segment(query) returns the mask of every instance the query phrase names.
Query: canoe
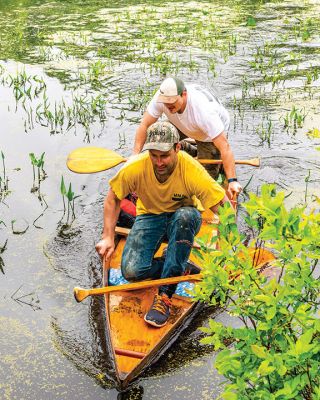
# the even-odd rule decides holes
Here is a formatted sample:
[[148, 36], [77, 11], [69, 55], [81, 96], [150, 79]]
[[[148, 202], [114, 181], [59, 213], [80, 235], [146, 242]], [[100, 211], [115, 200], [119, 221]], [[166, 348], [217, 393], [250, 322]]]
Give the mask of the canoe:
[[[160, 328], [152, 327], [142, 319], [152, 304], [154, 296], [159, 288], [151, 287], [131, 291], [119, 290], [104, 294], [105, 314], [105, 330], [107, 345], [115, 371], [118, 389], [123, 391], [149, 366], [153, 363], [169, 348], [179, 335], [190, 323], [202, 308], [203, 304], [192, 300], [191, 292], [183, 288], [179, 290], [180, 283], [178, 289], [172, 298], [172, 305], [169, 319], [167, 324]], [[111, 272], [121, 274], [120, 267], [122, 254], [129, 230], [125, 228], [116, 228], [116, 249], [110, 259], [105, 259], [103, 263], [103, 278], [104, 286], [109, 286], [109, 277]], [[213, 236], [217, 234], [217, 230], [213, 228], [213, 223], [217, 225], [218, 219], [209, 209], [203, 213], [201, 228], [195, 240], [199, 237], [207, 239], [208, 244]], [[251, 257], [256, 268], [264, 267], [274, 258], [271, 253], [260, 249], [256, 250], [252, 249]], [[197, 256], [195, 249], [199, 247], [195, 244], [189, 259], [201, 267], [201, 261]], [[162, 244], [154, 257], [160, 257], [166, 244]], [[263, 273], [267, 276], [270, 274], [268, 267]]]
[[[119, 390], [125, 390], [131, 382], [140, 375], [143, 370], [158, 359], [174, 341], [182, 330], [186, 328], [202, 307], [202, 304], [193, 301], [189, 291], [178, 284], [178, 290], [173, 296], [170, 317], [167, 324], [160, 328], [152, 327], [142, 319], [151, 306], [158, 287], [128, 291], [118, 291], [105, 294], [106, 331], [107, 341], [111, 357], [113, 361]], [[103, 265], [103, 278], [104, 286], [109, 286], [109, 274], [120, 272], [121, 257], [126, 240], [127, 230], [119, 227], [116, 231], [116, 248], [110, 259], [105, 259]], [[203, 215], [201, 229], [197, 236], [202, 237], [207, 236], [209, 242], [210, 238], [217, 233], [213, 228], [211, 224], [218, 221], [214, 214], [210, 211], [206, 211]], [[195, 253], [193, 248], [189, 259], [200, 266], [200, 261]], [[166, 244], [162, 244], [155, 256], [160, 257]]]

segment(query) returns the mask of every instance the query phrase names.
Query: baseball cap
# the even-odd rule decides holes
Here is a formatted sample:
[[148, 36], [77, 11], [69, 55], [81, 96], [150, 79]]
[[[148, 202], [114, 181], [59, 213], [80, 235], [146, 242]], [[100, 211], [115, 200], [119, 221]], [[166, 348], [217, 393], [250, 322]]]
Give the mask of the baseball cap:
[[180, 140], [178, 131], [176, 127], [167, 121], [160, 121], [153, 124], [148, 128], [147, 133], [146, 141], [143, 150], [157, 150], [165, 152], [171, 150], [174, 144], [178, 143]]
[[170, 104], [174, 103], [177, 99], [183, 92], [185, 90], [185, 86], [183, 81], [178, 78], [172, 77], [170, 78], [166, 78], [162, 83], [160, 86], [159, 90], [159, 94], [157, 98], [157, 102]]

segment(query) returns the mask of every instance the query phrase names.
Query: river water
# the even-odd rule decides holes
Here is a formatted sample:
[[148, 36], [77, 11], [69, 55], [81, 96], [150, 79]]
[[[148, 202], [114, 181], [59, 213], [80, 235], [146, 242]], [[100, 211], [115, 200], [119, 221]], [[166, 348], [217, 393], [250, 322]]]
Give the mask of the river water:
[[[0, 399], [181, 399], [217, 399], [223, 380], [213, 368], [215, 352], [197, 341], [203, 335], [198, 329], [211, 317], [233, 324], [220, 310], [206, 310], [163, 356], [156, 365], [148, 369], [129, 393], [119, 394], [116, 389], [101, 330], [101, 299], [87, 300], [79, 305], [73, 300], [73, 286], [93, 287], [101, 284], [100, 261], [93, 250], [101, 232], [103, 202], [113, 170], [91, 175], [77, 175], [68, 171], [65, 163], [68, 153], [75, 148], [92, 145], [113, 149], [125, 156], [130, 154], [137, 124], [148, 100], [166, 75], [176, 75], [187, 81], [199, 83], [215, 90], [230, 112], [232, 120], [229, 136], [236, 158], [261, 157], [261, 168], [238, 167], [238, 176], [246, 190], [239, 201], [244, 201], [250, 191], [257, 192], [263, 182], [274, 183], [287, 194], [288, 208], [299, 203], [315, 208], [319, 197], [320, 165], [319, 155], [320, 135], [320, 1], [227, 1], [195, 2], [83, 1], [1, 0], [0, 5], [0, 184]], [[74, 216], [65, 208], [61, 192], [61, 177], [74, 194]], [[39, 182], [37, 165], [34, 178], [30, 153], [34, 153], [34, 164], [44, 155]]]

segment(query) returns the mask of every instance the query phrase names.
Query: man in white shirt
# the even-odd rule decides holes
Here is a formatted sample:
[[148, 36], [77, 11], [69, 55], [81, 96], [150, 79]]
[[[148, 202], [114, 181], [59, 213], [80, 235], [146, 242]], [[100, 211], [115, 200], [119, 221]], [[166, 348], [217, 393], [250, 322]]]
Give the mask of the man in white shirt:
[[182, 133], [181, 138], [188, 137], [194, 139], [197, 145], [197, 154], [198, 158], [215, 159], [222, 159], [223, 163], [223, 168], [219, 165], [212, 165], [208, 164], [204, 167], [215, 180], [223, 169], [229, 184], [227, 190], [230, 197], [232, 197], [240, 192], [242, 188], [238, 182], [236, 176], [235, 163], [233, 153], [229, 144], [226, 133], [229, 127], [230, 120], [228, 112], [217, 98], [209, 91], [196, 84], [185, 85], [184, 82], [177, 78], [169, 78], [165, 79], [149, 104], [140, 124], [137, 129], [135, 138], [134, 151], [134, 155], [140, 152], [146, 140], [146, 133], [149, 126], [154, 123], [160, 118], [162, 114], [165, 114], [170, 122]]

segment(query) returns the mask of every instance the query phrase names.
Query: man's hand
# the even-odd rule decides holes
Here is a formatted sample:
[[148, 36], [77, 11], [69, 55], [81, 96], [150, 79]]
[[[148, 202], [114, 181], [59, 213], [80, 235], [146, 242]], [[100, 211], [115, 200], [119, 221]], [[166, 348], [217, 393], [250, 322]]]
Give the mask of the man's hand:
[[114, 240], [112, 237], [112, 239], [107, 237], [102, 239], [97, 243], [95, 247], [97, 251], [101, 258], [106, 257], [104, 258], [109, 258], [113, 253], [115, 248], [114, 244]]
[[229, 198], [232, 199], [236, 196], [237, 197], [242, 190], [242, 188], [239, 182], [235, 181], [234, 182], [230, 182], [228, 185], [227, 191], [228, 195]]

